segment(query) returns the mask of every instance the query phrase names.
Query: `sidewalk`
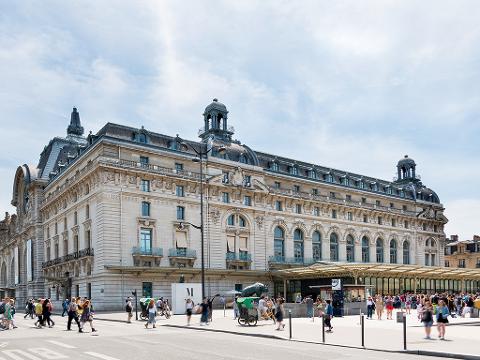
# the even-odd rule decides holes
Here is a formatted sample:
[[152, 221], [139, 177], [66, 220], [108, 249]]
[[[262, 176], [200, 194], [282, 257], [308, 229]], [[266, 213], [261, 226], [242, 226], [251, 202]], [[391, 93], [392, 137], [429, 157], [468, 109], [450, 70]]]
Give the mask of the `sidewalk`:
[[[416, 317], [416, 311], [407, 316], [407, 349], [415, 351], [430, 351], [451, 354], [479, 355], [477, 343], [480, 337], [480, 319], [450, 319], [450, 324], [447, 328], [445, 341], [438, 340], [436, 327], [432, 328], [432, 340], [425, 340], [423, 327]], [[199, 326], [199, 315], [193, 315], [190, 328], [218, 330], [227, 332], [252, 335], [277, 337], [287, 339], [289, 338], [289, 325], [288, 316], [285, 320], [286, 325], [284, 331], [276, 331], [272, 321], [259, 321], [257, 326], [251, 327], [239, 325], [237, 321], [232, 319], [232, 311], [227, 309], [225, 318], [223, 310], [214, 310], [212, 323], [207, 326]], [[369, 320], [365, 319], [365, 348], [392, 351], [403, 351], [403, 325], [393, 320]], [[334, 318], [332, 322], [334, 333], [326, 333], [326, 344], [356, 347], [361, 347], [361, 336], [360, 315], [338, 318]], [[322, 343], [322, 326], [321, 319], [316, 318], [314, 322], [305, 318], [293, 318], [292, 323], [292, 340]], [[174, 315], [169, 319], [157, 318], [157, 325], [186, 326], [186, 315]], [[126, 321], [126, 312], [96, 314], [96, 319], [114, 321]]]

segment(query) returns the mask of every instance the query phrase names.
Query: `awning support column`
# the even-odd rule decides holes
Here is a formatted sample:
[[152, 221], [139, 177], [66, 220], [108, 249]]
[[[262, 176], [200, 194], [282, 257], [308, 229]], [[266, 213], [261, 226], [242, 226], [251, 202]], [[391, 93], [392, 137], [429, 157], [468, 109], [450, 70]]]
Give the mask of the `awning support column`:
[[287, 294], [287, 281], [288, 280], [284, 279], [284, 290], [283, 297], [285, 300], [286, 302]]

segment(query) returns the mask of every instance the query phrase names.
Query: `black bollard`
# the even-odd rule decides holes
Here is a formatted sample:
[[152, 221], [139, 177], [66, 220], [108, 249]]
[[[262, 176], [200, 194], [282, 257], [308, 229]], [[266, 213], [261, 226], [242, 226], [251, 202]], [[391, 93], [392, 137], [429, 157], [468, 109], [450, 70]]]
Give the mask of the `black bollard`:
[[325, 343], [325, 318], [324, 316], [326, 315], [322, 315], [322, 342]]
[[365, 347], [365, 331], [364, 322], [365, 318], [363, 313], [362, 312], [361, 319], [361, 341], [362, 347]]
[[404, 350], [407, 350], [407, 332], [406, 319], [406, 315], [407, 314], [403, 313], [403, 340]]
[[292, 339], [292, 321], [291, 310], [289, 310], [289, 339]]

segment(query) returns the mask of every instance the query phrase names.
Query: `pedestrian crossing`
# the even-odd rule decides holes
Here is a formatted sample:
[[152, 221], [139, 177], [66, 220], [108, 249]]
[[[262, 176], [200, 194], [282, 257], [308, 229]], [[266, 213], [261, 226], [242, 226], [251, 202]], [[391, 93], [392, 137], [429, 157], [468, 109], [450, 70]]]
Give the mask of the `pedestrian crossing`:
[[[77, 358], [80, 359], [91, 359], [114, 360], [121, 360], [119, 359], [102, 353], [90, 351], [75, 351], [72, 355], [72, 351], [77, 349], [77, 347], [72, 345], [53, 340], [45, 340], [46, 343], [53, 345], [53, 347], [37, 347], [17, 349], [8, 349], [8, 342], [0, 343], [0, 360], [56, 360]], [[68, 349], [67, 353], [61, 349]]]

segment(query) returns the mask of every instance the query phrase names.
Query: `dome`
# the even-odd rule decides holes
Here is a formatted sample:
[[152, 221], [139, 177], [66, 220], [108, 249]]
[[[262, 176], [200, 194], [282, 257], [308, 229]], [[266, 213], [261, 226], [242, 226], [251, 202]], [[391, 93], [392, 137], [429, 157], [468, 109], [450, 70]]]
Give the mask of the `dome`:
[[397, 165], [399, 167], [404, 167], [406, 164], [407, 166], [405, 167], [415, 167], [416, 165], [415, 161], [411, 158], [408, 157], [408, 155], [405, 155], [404, 158], [399, 161]]
[[205, 109], [205, 114], [211, 111], [211, 110], [215, 110], [226, 113], [228, 112], [226, 106], [222, 103], [219, 102], [217, 98], [214, 98], [211, 104], [208, 105]]

